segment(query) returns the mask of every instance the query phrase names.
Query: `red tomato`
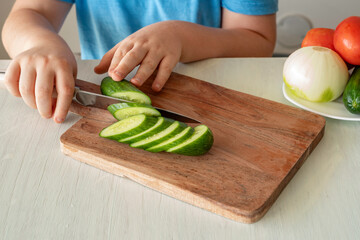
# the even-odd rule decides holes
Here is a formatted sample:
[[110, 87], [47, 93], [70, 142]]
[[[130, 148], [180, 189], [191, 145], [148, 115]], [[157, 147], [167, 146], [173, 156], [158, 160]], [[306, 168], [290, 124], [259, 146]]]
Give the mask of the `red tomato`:
[[360, 65], [360, 16], [352, 16], [347, 18], [340, 23], [336, 28], [334, 36], [334, 45], [335, 49], [345, 61], [351, 64], [356, 65]]
[[320, 46], [324, 47], [329, 48], [335, 51], [335, 49], [333, 43], [334, 31], [333, 29], [323, 28], [314, 28], [310, 30], [309, 30], [306, 35], [302, 42], [302, 43], [301, 47], [314, 46]]

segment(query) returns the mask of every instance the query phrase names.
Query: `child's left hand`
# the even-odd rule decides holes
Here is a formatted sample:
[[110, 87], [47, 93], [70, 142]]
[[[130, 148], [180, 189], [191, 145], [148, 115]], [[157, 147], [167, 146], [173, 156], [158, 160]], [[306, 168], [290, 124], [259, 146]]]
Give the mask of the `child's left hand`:
[[143, 28], [129, 36], [120, 42], [104, 55], [100, 63], [94, 69], [96, 73], [104, 73], [107, 71], [112, 78], [117, 81], [121, 81], [125, 77], [136, 67], [140, 65], [135, 75], [130, 81], [135, 85], [140, 86], [158, 69], [156, 77], [152, 85], [152, 89], [155, 91], [160, 91], [165, 84], [174, 68], [181, 58], [183, 45], [181, 35], [177, 29], [178, 22], [174, 21], [165, 21], [156, 23]]

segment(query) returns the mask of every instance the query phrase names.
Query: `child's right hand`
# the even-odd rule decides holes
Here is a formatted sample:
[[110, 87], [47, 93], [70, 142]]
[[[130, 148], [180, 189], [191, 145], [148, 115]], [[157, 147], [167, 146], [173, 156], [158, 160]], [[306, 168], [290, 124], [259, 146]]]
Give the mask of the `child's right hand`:
[[138, 70], [135, 75], [130, 81], [135, 85], [140, 86], [157, 70], [158, 70], [154, 81], [151, 88], [155, 91], [160, 91], [170, 76], [173, 69], [181, 58], [183, 47], [183, 36], [182, 32], [193, 26], [185, 22], [177, 21], [163, 21], [144, 27], [120, 42], [116, 45], [104, 55], [98, 66], [94, 69], [96, 73], [101, 74], [108, 71], [109, 75], [116, 81], [120, 81], [133, 70], [136, 66], [140, 65]]
[[[56, 47], [50, 45], [35, 47], [30, 49], [17, 55], [10, 64], [5, 75], [5, 83], [6, 87], [11, 94], [18, 97], [22, 97], [25, 103], [32, 108], [37, 109], [41, 116], [45, 118], [53, 118], [55, 122], [60, 123], [64, 121], [71, 104], [74, 90], [74, 79], [76, 79], [77, 69], [76, 61], [72, 52], [66, 47], [63, 48], [57, 45]], [[52, 96], [55, 88], [58, 96], [54, 100]]]

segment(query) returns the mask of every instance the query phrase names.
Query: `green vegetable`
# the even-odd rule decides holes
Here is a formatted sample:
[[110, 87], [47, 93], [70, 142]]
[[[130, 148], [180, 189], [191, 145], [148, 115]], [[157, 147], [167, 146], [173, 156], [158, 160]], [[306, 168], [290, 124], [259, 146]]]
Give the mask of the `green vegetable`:
[[348, 111], [354, 114], [360, 114], [360, 66], [357, 66], [352, 73], [343, 93], [343, 102], [345, 106]]
[[102, 94], [122, 99], [132, 101], [128, 103], [119, 103], [113, 104], [108, 107], [108, 111], [119, 121], [103, 129], [99, 135], [102, 137], [128, 144], [132, 147], [146, 150], [150, 152], [159, 152], [164, 151], [186, 155], [202, 155], [209, 151], [213, 143], [213, 136], [209, 128], [204, 125], [200, 125], [194, 128], [188, 126], [184, 123], [167, 118], [161, 116], [160, 112], [151, 106], [151, 101], [149, 97], [134, 86], [130, 82], [123, 80], [119, 82], [113, 80], [109, 77], [102, 79], [101, 88]]
[[140, 114], [144, 114], [150, 116], [154, 116], [156, 117], [161, 116], [160, 112], [154, 108], [150, 105], [141, 103], [115, 103], [117, 104], [113, 104], [108, 107], [108, 111], [118, 120], [120, 120], [136, 115]]
[[192, 136], [185, 141], [176, 146], [171, 148], [166, 151], [168, 152], [175, 153], [185, 155], [192, 155], [190, 156], [200, 155], [204, 154], [209, 151], [212, 146], [214, 139], [213, 140], [213, 135], [211, 131], [207, 126], [203, 125], [200, 125], [195, 127], [195, 131]]
[[147, 138], [134, 143], [130, 144], [131, 147], [145, 149], [149, 148], [158, 144], [170, 138], [171, 138], [180, 132], [185, 128], [188, 126], [184, 123], [177, 121], [175, 121], [167, 128], [162, 131], [151, 136]]
[[114, 140], [117, 140], [132, 136], [133, 136], [140, 133], [145, 131], [155, 125], [158, 119], [155, 117], [147, 116], [143, 114], [139, 114], [125, 119], [117, 122], [105, 128], [101, 131], [99, 135], [102, 137]]
[[119, 142], [131, 144], [132, 143], [137, 142], [153, 135], [162, 131], [171, 125], [174, 121], [174, 120], [162, 117], [159, 117], [157, 123], [152, 127], [143, 132], [139, 133], [140, 134], [135, 135], [125, 138], [119, 140]]
[[173, 137], [154, 146], [146, 149], [147, 151], [154, 152], [166, 151], [167, 150], [178, 145], [186, 140], [193, 134], [194, 130], [193, 128], [189, 126], [190, 127], [185, 128], [184, 130]]
[[149, 96], [148, 96], [133, 85], [133, 84], [126, 80], [118, 81], [114, 81], [111, 77], [107, 77], [102, 80], [101, 85], [102, 86], [100, 86], [102, 94], [113, 97], [140, 103], [143, 103], [151, 105], [151, 100]]

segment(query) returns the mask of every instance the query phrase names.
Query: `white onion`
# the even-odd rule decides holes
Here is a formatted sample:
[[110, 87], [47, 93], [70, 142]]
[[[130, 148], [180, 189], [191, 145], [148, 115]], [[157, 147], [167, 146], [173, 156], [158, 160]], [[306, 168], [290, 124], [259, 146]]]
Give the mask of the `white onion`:
[[295, 95], [304, 99], [314, 102], [326, 102], [334, 100], [342, 94], [349, 78], [349, 73], [346, 65], [342, 58], [334, 51], [324, 47], [312, 46], [298, 49], [289, 56], [285, 62], [283, 70], [283, 78], [286, 85]]

